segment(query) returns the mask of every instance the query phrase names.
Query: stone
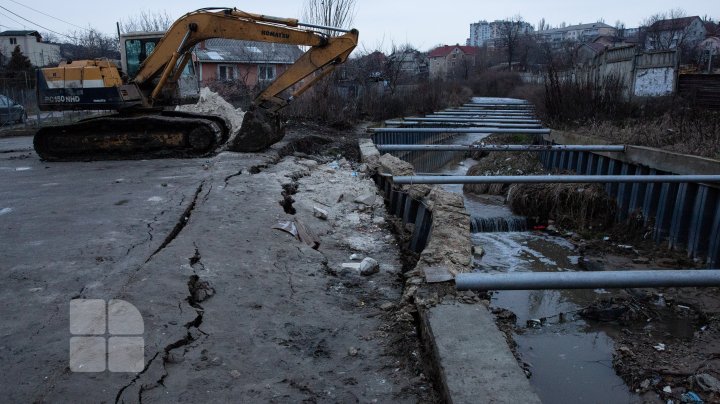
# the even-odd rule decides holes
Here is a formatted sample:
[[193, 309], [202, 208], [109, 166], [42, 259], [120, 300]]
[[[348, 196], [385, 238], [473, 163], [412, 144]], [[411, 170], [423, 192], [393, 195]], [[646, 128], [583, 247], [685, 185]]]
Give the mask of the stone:
[[633, 259], [632, 262], [636, 264], [648, 264], [650, 261], [650, 259], [646, 257], [639, 257]]
[[376, 195], [374, 194], [365, 194], [359, 196], [354, 199], [354, 202], [362, 204], [369, 206], [373, 206], [373, 203], [374, 205], [376, 199]]
[[341, 268], [346, 269], [356, 270], [360, 270], [361, 263], [342, 263], [341, 266]]
[[328, 212], [325, 210], [316, 206], [313, 206], [313, 215], [318, 218], [323, 220], [327, 220], [328, 216]]
[[359, 265], [360, 274], [364, 276], [368, 276], [379, 272], [379, 266], [378, 262], [374, 259], [369, 257], [365, 257]]
[[230, 370], [230, 375], [235, 379], [237, 379], [241, 377], [241, 372], [237, 370], [232, 370], [231, 372]]
[[349, 258], [351, 261], [360, 260], [363, 258], [360, 254], [351, 254]]
[[352, 357], [354, 357], [358, 355], [358, 349], [354, 347], [350, 347], [348, 350], [348, 355]]
[[387, 302], [380, 305], [380, 309], [384, 311], [388, 311], [394, 308], [395, 306], [394, 304], [390, 302]]
[[705, 373], [701, 373], [694, 376], [695, 384], [699, 387], [704, 391], [709, 392], [720, 392], [720, 381], [716, 378], [710, 375]]
[[483, 247], [479, 246], [474, 246], [472, 247], [472, 251], [473, 255], [477, 258], [480, 258], [484, 256], [485, 255], [485, 251]]

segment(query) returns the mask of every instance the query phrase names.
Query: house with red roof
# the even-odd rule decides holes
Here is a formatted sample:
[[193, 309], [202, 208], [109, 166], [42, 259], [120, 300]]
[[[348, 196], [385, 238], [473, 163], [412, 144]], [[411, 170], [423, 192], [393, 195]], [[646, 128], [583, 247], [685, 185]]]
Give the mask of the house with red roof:
[[452, 46], [444, 45], [431, 50], [428, 55], [429, 65], [429, 74], [431, 79], [467, 78], [477, 64], [477, 57], [481, 48], [473, 46], [461, 46], [458, 44]]

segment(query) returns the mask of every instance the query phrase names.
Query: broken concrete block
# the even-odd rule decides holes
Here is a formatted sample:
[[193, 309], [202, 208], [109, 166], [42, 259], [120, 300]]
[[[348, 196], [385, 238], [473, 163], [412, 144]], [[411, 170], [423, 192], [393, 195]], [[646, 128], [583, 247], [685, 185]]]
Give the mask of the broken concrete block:
[[376, 199], [376, 195], [374, 194], [365, 194], [359, 196], [355, 198], [354, 202], [362, 204], [369, 206], [373, 206], [373, 203], [374, 205]]
[[323, 220], [327, 220], [328, 216], [328, 212], [325, 210], [316, 206], [313, 206], [313, 215], [318, 218]]
[[355, 271], [360, 270], [361, 263], [342, 263], [341, 266], [341, 268], [346, 269], [357, 270]]
[[359, 265], [360, 274], [364, 276], [368, 276], [379, 272], [379, 266], [378, 262], [374, 259], [367, 256]]

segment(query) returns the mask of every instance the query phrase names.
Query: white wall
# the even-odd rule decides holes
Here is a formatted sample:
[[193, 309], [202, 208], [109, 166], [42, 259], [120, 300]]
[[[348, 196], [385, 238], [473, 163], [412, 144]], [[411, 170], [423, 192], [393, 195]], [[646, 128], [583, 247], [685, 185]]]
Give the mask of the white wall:
[[666, 96], [673, 94], [674, 84], [674, 69], [670, 67], [661, 67], [659, 68], [639, 69], [636, 73], [634, 91], [634, 95], [640, 97]]

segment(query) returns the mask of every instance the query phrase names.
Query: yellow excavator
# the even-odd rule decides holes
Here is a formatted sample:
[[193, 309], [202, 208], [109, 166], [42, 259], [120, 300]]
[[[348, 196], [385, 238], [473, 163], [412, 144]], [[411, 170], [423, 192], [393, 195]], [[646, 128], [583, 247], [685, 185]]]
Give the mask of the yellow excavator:
[[180, 95], [183, 73], [191, 60], [194, 46], [204, 40], [215, 38], [236, 39], [308, 46], [308, 50], [256, 97], [250, 110], [246, 113], [240, 130], [228, 148], [234, 151], [259, 151], [283, 138], [283, 130], [277, 112], [348, 58], [358, 41], [358, 31], [301, 23], [296, 19], [274, 17], [249, 13], [232, 8], [203, 8], [182, 16], [164, 33], [154, 40], [145, 38], [133, 49], [143, 52], [131, 52], [121, 45], [124, 73], [109, 61], [89, 60], [63, 62], [59, 66], [38, 70], [37, 92], [39, 109], [45, 111], [82, 110], [115, 110], [114, 114], [86, 119], [72, 124], [40, 128], [34, 138], [34, 148], [41, 158], [48, 161], [208, 156], [224, 144], [230, 136], [228, 126], [222, 117], [174, 111], [172, 107], [189, 99]]

